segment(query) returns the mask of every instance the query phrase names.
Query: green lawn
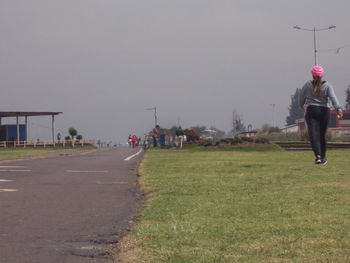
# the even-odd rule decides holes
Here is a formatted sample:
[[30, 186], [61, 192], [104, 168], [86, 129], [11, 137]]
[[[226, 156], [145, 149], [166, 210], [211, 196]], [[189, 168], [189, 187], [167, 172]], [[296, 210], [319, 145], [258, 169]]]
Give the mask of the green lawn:
[[262, 151], [258, 152], [248, 151], [204, 151], [191, 149], [183, 150], [156, 150], [148, 151], [140, 168], [141, 175], [140, 182], [146, 193], [147, 199], [145, 206], [132, 230], [124, 239], [120, 246], [117, 258], [121, 259], [125, 262], [280, 262], [350, 262], [350, 151], [329, 151], [328, 157], [329, 163], [324, 166], [317, 166], [313, 164], [312, 152]]

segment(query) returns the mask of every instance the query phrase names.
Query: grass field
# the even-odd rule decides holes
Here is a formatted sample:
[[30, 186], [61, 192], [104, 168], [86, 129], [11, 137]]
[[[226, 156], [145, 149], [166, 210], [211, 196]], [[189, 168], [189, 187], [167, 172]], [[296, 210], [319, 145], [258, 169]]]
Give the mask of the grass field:
[[87, 146], [82, 148], [80, 147], [74, 148], [76, 149], [68, 148], [57, 147], [55, 148], [51, 147], [43, 148], [0, 148], [0, 161], [27, 158], [36, 157], [59, 151], [82, 150], [92, 149], [96, 148], [91, 146]]
[[123, 240], [116, 251], [116, 260], [123, 262], [281, 262], [350, 262], [350, 172], [349, 151], [329, 151], [328, 157], [329, 163], [324, 166], [317, 166], [313, 164], [312, 152], [260, 151], [204, 151], [196, 149], [178, 150], [156, 150], [148, 151], [140, 168], [140, 182], [146, 194], [145, 206], [132, 230]]

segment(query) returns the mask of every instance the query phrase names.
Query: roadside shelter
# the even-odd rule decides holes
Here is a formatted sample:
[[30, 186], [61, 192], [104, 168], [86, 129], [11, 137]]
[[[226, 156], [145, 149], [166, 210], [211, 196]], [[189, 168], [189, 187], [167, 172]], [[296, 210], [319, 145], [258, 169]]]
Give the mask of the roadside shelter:
[[[54, 145], [55, 143], [55, 116], [60, 114], [63, 112], [11, 112], [7, 111], [9, 112], [0, 112], [0, 127], [2, 127], [4, 132], [8, 132], [9, 131], [8, 127], [4, 127], [7, 125], [2, 125], [2, 119], [5, 118], [16, 118], [16, 123], [14, 131], [12, 131], [14, 134], [13, 139], [14, 137], [18, 144], [21, 138], [23, 141], [27, 141], [28, 127], [28, 117], [41, 116], [51, 116], [52, 122], [52, 140]], [[24, 117], [25, 121], [24, 125], [19, 123], [19, 119], [20, 117]], [[7, 134], [5, 137], [3, 136], [7, 141], [9, 136]]]

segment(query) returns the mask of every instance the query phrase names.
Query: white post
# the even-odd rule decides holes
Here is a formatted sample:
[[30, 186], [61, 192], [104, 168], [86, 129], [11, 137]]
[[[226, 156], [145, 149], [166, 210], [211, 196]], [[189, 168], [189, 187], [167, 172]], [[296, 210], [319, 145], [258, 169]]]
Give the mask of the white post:
[[28, 116], [25, 116], [25, 140], [27, 143], [28, 139]]
[[20, 136], [20, 134], [19, 131], [20, 133], [19, 126], [19, 116], [16, 116], [16, 120], [17, 132], [17, 143], [19, 144], [20, 137], [19, 139]]
[[54, 115], [52, 115], [52, 137], [53, 147], [55, 147], [55, 124]]

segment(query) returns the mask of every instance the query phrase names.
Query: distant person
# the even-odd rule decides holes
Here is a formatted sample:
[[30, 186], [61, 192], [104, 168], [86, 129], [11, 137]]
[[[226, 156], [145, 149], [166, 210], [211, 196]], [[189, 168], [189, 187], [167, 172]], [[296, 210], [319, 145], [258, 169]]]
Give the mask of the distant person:
[[141, 146], [142, 139], [140, 138], [142, 137], [139, 137], [137, 142], [137, 146]]
[[135, 136], [137, 135], [133, 135], [131, 139], [132, 147], [133, 148], [135, 148], [138, 140], [139, 139]]
[[130, 149], [132, 145], [132, 138], [131, 134], [129, 134], [128, 141], [127, 142]]
[[61, 140], [61, 136], [60, 132], [58, 132], [57, 137], [58, 144], [60, 144]]
[[160, 133], [160, 126], [158, 125], [157, 124], [153, 130], [152, 130], [151, 134], [153, 141], [153, 147], [157, 147], [158, 145], [158, 144], [157, 140]]
[[176, 130], [175, 133], [176, 134], [175, 141], [175, 146], [178, 148], [182, 148], [183, 146], [184, 136], [184, 132], [181, 127], [180, 125]]
[[145, 151], [148, 147], [149, 149], [149, 135], [145, 134], [143, 142], [142, 146], [143, 144], [143, 148]]
[[321, 66], [317, 65], [311, 68], [313, 80], [308, 81], [303, 87], [300, 94], [299, 101], [300, 107], [306, 110], [305, 117], [308, 128], [308, 132], [311, 144], [315, 157], [315, 164], [327, 164], [326, 151], [327, 144], [326, 139], [328, 124], [330, 116], [330, 108], [329, 99], [337, 112], [338, 118], [342, 118], [343, 114], [341, 105], [339, 103], [331, 84], [323, 79], [324, 70]]

